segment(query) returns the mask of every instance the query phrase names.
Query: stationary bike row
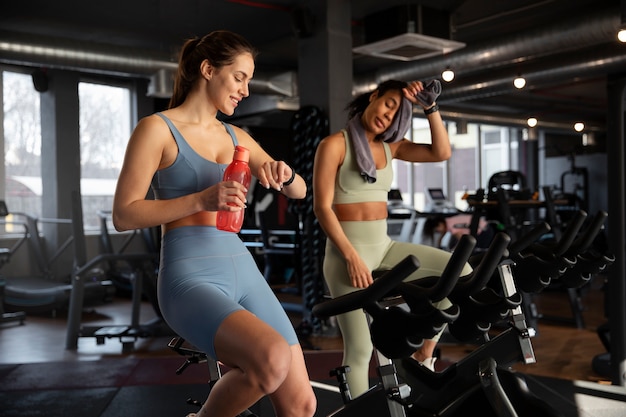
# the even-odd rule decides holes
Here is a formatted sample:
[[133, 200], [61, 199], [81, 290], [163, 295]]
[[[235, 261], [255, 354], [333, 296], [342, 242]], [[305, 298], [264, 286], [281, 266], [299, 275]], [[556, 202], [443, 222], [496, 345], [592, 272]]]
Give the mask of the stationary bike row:
[[[510, 366], [516, 362], [534, 363], [535, 359], [530, 340], [535, 330], [527, 326], [522, 308], [522, 296], [515, 288], [521, 286], [530, 291], [540, 291], [552, 281], [559, 280], [563, 285], [574, 287], [584, 285], [592, 274], [607, 268], [615, 257], [593, 251], [591, 243], [601, 228], [607, 213], [599, 212], [584, 232], [580, 231], [587, 214], [581, 211], [559, 241], [549, 244], [536, 243], [551, 229], [545, 222], [512, 243], [506, 234], [497, 235], [486, 254], [469, 258], [475, 270], [468, 276], [458, 278], [459, 263], [467, 260], [465, 251], [473, 242], [464, 237], [441, 277], [430, 277], [409, 283], [400, 282], [420, 265], [416, 260], [406, 260], [365, 290], [322, 303], [314, 308], [313, 313], [323, 318], [363, 307], [371, 320], [371, 334], [379, 364], [379, 383], [361, 396], [351, 400], [345, 376], [346, 368], [338, 368], [332, 373], [337, 376], [345, 405], [331, 415], [335, 417], [370, 415], [394, 417], [415, 416], [455, 416], [465, 412], [468, 406], [480, 410], [482, 415], [509, 416], [524, 416], [528, 415], [559, 416], [560, 412], [530, 392], [522, 376], [511, 371]], [[438, 332], [442, 321], [448, 321], [450, 332], [461, 341], [481, 339], [485, 342], [460, 361], [439, 373], [433, 373], [410, 358], [410, 353], [418, 348], [422, 340]], [[432, 303], [442, 299], [442, 288], [454, 305], [437, 317], [423, 311], [432, 311]], [[506, 320], [509, 326], [490, 341], [488, 334], [492, 324]], [[408, 312], [389, 300], [394, 293], [399, 295], [409, 308]], [[501, 279], [499, 289], [493, 281], [496, 275]], [[432, 331], [426, 331], [426, 323], [432, 324]], [[450, 283], [455, 283], [448, 293]]]
[[[530, 291], [539, 291], [554, 280], [561, 279], [569, 286], [585, 285], [591, 274], [607, 267], [614, 259], [610, 255], [594, 253], [591, 243], [601, 227], [607, 213], [599, 212], [584, 233], [579, 232], [587, 213], [580, 212], [560, 240], [552, 244], [540, 244], [536, 241], [551, 230], [545, 222], [512, 243], [505, 233], [497, 234], [487, 251], [477, 256], [470, 256], [476, 243], [474, 238], [468, 235], [462, 237], [442, 275], [424, 278], [407, 284], [402, 281], [420, 267], [418, 259], [410, 255], [389, 271], [378, 271], [378, 277], [369, 288], [315, 305], [313, 313], [323, 318], [363, 308], [370, 318], [370, 328], [378, 362], [379, 383], [361, 396], [352, 400], [345, 376], [349, 367], [336, 368], [331, 374], [337, 376], [344, 405], [328, 417], [344, 417], [370, 415], [385, 417], [455, 416], [465, 412], [467, 406], [478, 407], [484, 415], [515, 417], [536, 414], [551, 417], [561, 414], [530, 392], [523, 378], [507, 369], [516, 362], [535, 363], [531, 340], [535, 329], [528, 328], [521, 308], [522, 296], [515, 288], [521, 286]], [[423, 341], [439, 332], [447, 323], [451, 333], [460, 340], [484, 339], [484, 343], [460, 361], [439, 373], [431, 372], [408, 357]], [[195, 348], [185, 345], [185, 339], [174, 337], [168, 346], [188, 359], [175, 373], [180, 374], [189, 364], [208, 363], [211, 388], [221, 376], [220, 365]], [[487, 335], [492, 323], [508, 321], [508, 327], [491, 340]], [[450, 299], [454, 305], [443, 311], [433, 308], [431, 304], [444, 298]], [[466, 261], [473, 265], [473, 273], [459, 277]], [[255, 417], [253, 413], [246, 409], [240, 417]], [[495, 277], [500, 277], [500, 287], [496, 290], [493, 282]], [[201, 402], [189, 398], [187, 403], [201, 406]], [[526, 276], [514, 278], [513, 272], [521, 272]]]

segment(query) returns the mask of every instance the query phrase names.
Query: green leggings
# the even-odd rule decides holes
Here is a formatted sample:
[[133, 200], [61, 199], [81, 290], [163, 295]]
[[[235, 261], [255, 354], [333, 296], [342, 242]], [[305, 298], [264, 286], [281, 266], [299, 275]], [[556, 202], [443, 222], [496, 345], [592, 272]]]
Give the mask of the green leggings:
[[[433, 247], [391, 240], [387, 233], [387, 223], [385, 219], [373, 221], [350, 221], [340, 222], [343, 230], [370, 270], [383, 269], [390, 269], [411, 253], [418, 258], [420, 265], [419, 269], [408, 277], [407, 281], [441, 274], [450, 258], [450, 253]], [[356, 397], [366, 391], [369, 387], [368, 371], [373, 351], [367, 320], [364, 311], [360, 309], [336, 317], [342, 334], [344, 347], [343, 358], [343, 365], [348, 365], [351, 369], [347, 376], [352, 396]], [[332, 298], [359, 290], [351, 285], [345, 260], [328, 238], [326, 245], [323, 269], [325, 279]], [[441, 309], [448, 308], [452, 303], [445, 299], [434, 305]], [[466, 264], [462, 275], [470, 273], [472, 268]], [[440, 333], [432, 339], [439, 340]]]

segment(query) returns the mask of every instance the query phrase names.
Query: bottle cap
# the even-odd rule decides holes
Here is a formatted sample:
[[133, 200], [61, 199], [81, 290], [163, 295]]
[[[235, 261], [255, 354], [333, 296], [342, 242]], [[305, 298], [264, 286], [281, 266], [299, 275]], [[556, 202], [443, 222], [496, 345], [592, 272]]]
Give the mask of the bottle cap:
[[232, 159], [247, 162], [249, 161], [249, 150], [243, 146], [237, 145], [235, 148], [234, 158]]

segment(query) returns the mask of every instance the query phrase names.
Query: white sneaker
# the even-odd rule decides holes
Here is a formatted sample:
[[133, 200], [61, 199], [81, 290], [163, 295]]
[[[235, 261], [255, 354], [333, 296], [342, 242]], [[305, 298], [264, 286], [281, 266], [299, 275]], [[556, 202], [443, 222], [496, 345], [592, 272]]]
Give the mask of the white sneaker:
[[427, 368], [432, 372], [435, 372], [435, 368], [434, 365], [437, 359], [436, 357], [430, 357], [432, 358], [428, 358], [423, 361], [420, 362], [421, 365], [426, 367]]

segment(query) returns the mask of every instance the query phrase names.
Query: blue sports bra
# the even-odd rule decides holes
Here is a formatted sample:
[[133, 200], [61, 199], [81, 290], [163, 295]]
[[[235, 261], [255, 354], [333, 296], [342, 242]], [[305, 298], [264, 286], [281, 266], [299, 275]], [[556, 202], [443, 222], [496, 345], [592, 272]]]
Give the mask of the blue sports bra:
[[[170, 199], [198, 192], [221, 181], [225, 170], [228, 164], [221, 164], [205, 159], [194, 151], [171, 121], [161, 113], [157, 113], [167, 123], [178, 147], [178, 154], [173, 164], [166, 168], [159, 170], [154, 174], [151, 185], [156, 199]], [[235, 147], [238, 143], [235, 134], [231, 126], [222, 122], [226, 130], [232, 138]]]

